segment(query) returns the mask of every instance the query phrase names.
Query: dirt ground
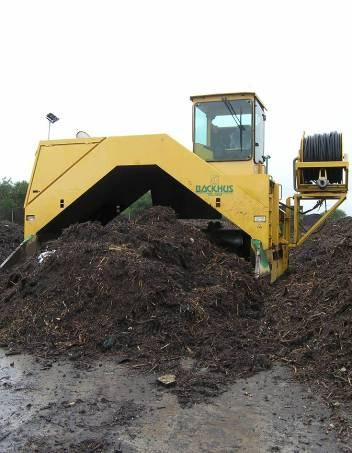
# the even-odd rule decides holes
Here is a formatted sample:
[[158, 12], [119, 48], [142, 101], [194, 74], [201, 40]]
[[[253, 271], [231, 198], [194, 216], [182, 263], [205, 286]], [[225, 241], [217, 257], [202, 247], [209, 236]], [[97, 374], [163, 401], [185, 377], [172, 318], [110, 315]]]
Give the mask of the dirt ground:
[[157, 375], [153, 373], [145, 374], [137, 372], [126, 364], [119, 364], [119, 357], [105, 356], [92, 361], [35, 358], [29, 355], [5, 356], [5, 350], [0, 350], [0, 394], [1, 402], [0, 425], [0, 452], [121, 452], [125, 453], [140, 452], [246, 452], [250, 453], [279, 452], [324, 452], [329, 453], [348, 451], [347, 446], [339, 443], [330, 424], [329, 409], [306, 387], [298, 384], [287, 367], [277, 366], [246, 379], [241, 379], [227, 388], [225, 392], [206, 402], [183, 408], [174, 394], [156, 383]]

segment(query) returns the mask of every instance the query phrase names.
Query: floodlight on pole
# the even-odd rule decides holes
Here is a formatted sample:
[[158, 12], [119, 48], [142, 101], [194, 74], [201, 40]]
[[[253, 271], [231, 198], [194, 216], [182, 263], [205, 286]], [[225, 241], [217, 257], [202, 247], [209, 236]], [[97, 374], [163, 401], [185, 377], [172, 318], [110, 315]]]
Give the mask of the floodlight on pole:
[[46, 116], [47, 121], [48, 119], [48, 141], [50, 138], [50, 134], [51, 124], [53, 124], [59, 120], [59, 118], [55, 115], [53, 113], [48, 113]]

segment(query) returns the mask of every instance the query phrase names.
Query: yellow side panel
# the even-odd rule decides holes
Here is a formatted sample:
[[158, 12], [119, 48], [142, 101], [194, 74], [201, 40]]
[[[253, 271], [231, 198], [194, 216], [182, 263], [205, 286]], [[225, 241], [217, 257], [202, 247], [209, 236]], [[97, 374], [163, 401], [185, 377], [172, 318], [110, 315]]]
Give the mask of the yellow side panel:
[[214, 152], [210, 149], [200, 144], [194, 144], [194, 153], [200, 157], [204, 160], [208, 161], [209, 160], [213, 160], [214, 158]]
[[43, 143], [39, 146], [35, 169], [29, 190], [27, 202], [29, 202], [56, 180], [66, 171], [74, 165], [88, 152], [96, 145], [97, 141], [89, 141], [89, 143], [83, 143], [79, 142], [75, 144], [71, 143], [54, 142], [54, 145], [49, 141], [47, 145]]
[[[104, 138], [88, 152], [76, 163], [63, 172], [59, 178], [55, 180], [44, 189], [34, 198], [26, 201], [25, 210], [27, 215], [36, 217], [32, 220], [25, 222], [25, 232], [26, 236], [37, 233], [56, 216], [60, 213], [60, 198], [65, 199], [65, 209], [99, 181], [113, 169], [120, 166], [141, 165], [156, 165], [191, 191], [247, 233], [253, 238], [260, 240], [264, 249], [269, 248], [269, 177], [265, 175], [234, 175], [226, 174], [199, 158], [167, 135], [151, 135], [146, 136], [110, 137]], [[44, 151], [49, 155], [46, 166], [52, 166], [51, 150]], [[255, 216], [265, 216], [266, 222], [255, 222]], [[227, 189], [221, 193], [214, 193], [214, 187], [223, 187]], [[76, 140], [65, 141], [70, 144], [69, 149], [74, 149]], [[35, 169], [33, 180], [37, 177]]]
[[209, 164], [218, 169], [222, 172], [226, 174], [246, 175], [255, 174], [263, 174], [265, 173], [263, 164], [255, 164], [251, 159], [246, 161], [235, 161], [213, 162], [209, 162]]

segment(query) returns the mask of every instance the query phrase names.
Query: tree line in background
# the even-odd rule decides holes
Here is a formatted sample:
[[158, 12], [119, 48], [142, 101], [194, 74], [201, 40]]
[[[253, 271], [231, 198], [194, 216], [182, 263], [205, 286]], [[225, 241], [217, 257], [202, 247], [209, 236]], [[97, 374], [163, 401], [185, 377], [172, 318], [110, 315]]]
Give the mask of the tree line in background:
[[[27, 181], [20, 181], [14, 182], [9, 178], [3, 178], [0, 182], [0, 220], [10, 221], [21, 224], [23, 223], [23, 218], [24, 214], [23, 207], [28, 185]], [[151, 193], [149, 191], [140, 198], [125, 210], [122, 215], [132, 218], [137, 214], [152, 205]], [[332, 219], [337, 219], [346, 216], [346, 213], [341, 209], [337, 209], [331, 216]]]
[[16, 223], [23, 224], [23, 220], [24, 214], [23, 206], [27, 190], [28, 185], [27, 181], [20, 181], [14, 182], [9, 178], [2, 178], [0, 181], [0, 220], [12, 221]]
[[148, 191], [126, 209], [122, 212], [122, 215], [127, 217], [130, 219], [134, 217], [140, 212], [152, 206], [152, 200], [150, 191]]

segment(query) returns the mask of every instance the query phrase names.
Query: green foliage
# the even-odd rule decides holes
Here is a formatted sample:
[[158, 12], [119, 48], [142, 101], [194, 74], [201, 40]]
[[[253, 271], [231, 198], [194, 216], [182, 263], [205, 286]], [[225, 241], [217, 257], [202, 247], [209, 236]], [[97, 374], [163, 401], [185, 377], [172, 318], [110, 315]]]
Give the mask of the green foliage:
[[121, 215], [128, 216], [126, 217], [131, 218], [133, 217], [143, 210], [152, 206], [152, 200], [150, 191], [148, 192], [147, 192], [141, 197], [132, 204], [125, 210], [123, 211]]
[[17, 223], [23, 223], [23, 208], [24, 200], [26, 195], [28, 184], [26, 181], [20, 181], [14, 182], [9, 178], [3, 178], [0, 182], [0, 220], [6, 220], [10, 221], [13, 220]]
[[346, 217], [346, 213], [342, 209], [338, 209], [333, 213], [332, 214], [330, 218], [336, 220], [341, 218]]

